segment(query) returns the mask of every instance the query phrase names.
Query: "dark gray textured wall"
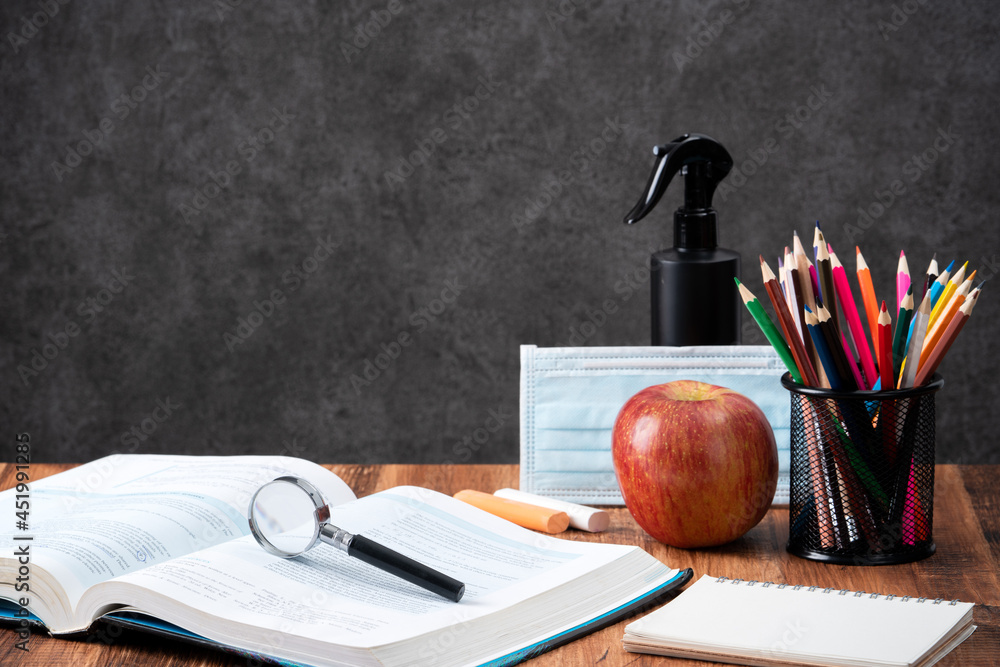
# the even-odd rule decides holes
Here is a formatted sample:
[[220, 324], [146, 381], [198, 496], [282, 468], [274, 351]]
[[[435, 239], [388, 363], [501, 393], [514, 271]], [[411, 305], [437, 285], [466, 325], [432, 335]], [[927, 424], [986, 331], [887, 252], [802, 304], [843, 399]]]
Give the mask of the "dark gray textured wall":
[[[648, 283], [624, 287], [651, 251], [670, 244], [669, 214], [681, 197], [674, 186], [656, 214], [631, 229], [620, 224], [648, 176], [652, 145], [691, 130], [713, 135], [737, 158], [737, 170], [716, 198], [723, 244], [744, 253], [744, 281], [763, 296], [755, 257], [774, 258], [796, 229], [808, 239], [817, 218], [851, 270], [853, 245], [860, 245], [888, 302], [898, 251], [905, 248], [915, 274], [923, 272], [930, 258], [968, 260], [986, 277], [997, 271], [999, 5], [993, 2], [669, 2], [282, 2], [240, 1], [144, 3], [31, 0], [2, 5], [2, 228], [0, 232], [0, 425], [12, 448], [14, 431], [30, 431], [38, 460], [81, 461], [117, 450], [188, 453], [290, 453], [329, 462], [517, 461], [518, 345], [644, 345], [648, 340]], [[939, 460], [997, 462], [998, 297], [989, 284], [970, 324], [942, 368], [948, 384], [939, 397]], [[503, 423], [477, 451], [459, 445], [492, 417]], [[617, 308], [586, 340], [573, 336], [607, 301]], [[883, 214], [859, 226], [859, 207], [877, 212]], [[746, 342], [764, 342], [751, 326]]]

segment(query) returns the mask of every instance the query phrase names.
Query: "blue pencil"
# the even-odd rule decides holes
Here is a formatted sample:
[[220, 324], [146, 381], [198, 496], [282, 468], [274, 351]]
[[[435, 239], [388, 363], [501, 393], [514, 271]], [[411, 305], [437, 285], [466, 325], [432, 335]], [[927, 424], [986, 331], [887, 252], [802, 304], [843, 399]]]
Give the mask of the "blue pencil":
[[806, 305], [805, 310], [805, 321], [821, 362], [825, 370], [832, 389], [839, 391], [846, 391], [852, 388], [843, 378], [838, 370], [831, 350], [819, 325], [819, 320], [815, 313]]
[[[956, 260], [952, 260], [946, 268], [929, 287], [931, 298], [930, 306], [931, 304], [932, 311], [939, 298], [946, 288], [950, 275]], [[908, 342], [913, 333], [915, 321], [911, 314], [906, 341]], [[922, 299], [918, 299], [914, 296], [914, 309]], [[898, 367], [896, 377], [898, 378]]]

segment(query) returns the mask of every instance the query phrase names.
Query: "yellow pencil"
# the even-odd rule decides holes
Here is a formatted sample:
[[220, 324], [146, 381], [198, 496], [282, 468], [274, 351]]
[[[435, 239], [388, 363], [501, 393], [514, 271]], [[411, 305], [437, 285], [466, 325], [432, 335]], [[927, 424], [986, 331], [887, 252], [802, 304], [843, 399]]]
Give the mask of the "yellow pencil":
[[946, 307], [952, 296], [957, 290], [964, 280], [968, 262], [966, 262], [954, 275], [948, 283], [933, 308], [930, 316], [929, 325], [933, 325], [936, 321], [940, 314]]

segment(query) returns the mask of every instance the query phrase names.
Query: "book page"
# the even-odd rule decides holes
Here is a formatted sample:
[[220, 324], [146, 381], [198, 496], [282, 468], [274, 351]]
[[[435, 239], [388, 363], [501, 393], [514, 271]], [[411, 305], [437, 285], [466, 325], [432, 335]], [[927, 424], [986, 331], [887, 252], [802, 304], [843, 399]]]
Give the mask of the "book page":
[[[283, 474], [297, 474], [310, 480], [323, 491], [329, 503], [342, 503], [355, 496], [337, 476], [308, 461], [284, 457], [208, 457], [123, 455], [105, 458], [31, 484], [31, 561], [48, 572], [61, 584], [70, 605], [74, 606], [84, 590], [97, 583], [248, 534], [246, 515], [251, 496], [260, 485]], [[13, 534], [0, 534], [0, 554], [13, 554]], [[13, 515], [14, 489], [0, 494], [0, 508], [10, 507], [6, 515]], [[13, 596], [13, 590], [2, 587], [0, 595]]]
[[[465, 597], [456, 604], [353, 558], [324, 542], [297, 558], [285, 560], [265, 553], [251, 538], [237, 540], [109, 582], [102, 597], [126, 598], [131, 606], [220, 642], [240, 644], [273, 655], [289, 655], [284, 644], [295, 638], [359, 647], [375, 647], [492, 613], [570, 581], [637, 550], [633, 547], [561, 540], [523, 529], [442, 494], [412, 487], [397, 487], [333, 509], [331, 523], [384, 544], [465, 583]], [[655, 559], [649, 558], [658, 570], [669, 571]], [[164, 598], [180, 601], [184, 607], [174, 605]], [[542, 612], [551, 616], [560, 608]]]

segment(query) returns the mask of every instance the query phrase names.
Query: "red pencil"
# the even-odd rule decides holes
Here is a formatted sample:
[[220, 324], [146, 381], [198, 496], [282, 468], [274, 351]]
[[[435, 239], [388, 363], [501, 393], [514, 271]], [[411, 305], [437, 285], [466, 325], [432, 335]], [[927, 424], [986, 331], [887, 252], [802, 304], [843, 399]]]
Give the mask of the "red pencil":
[[879, 343], [877, 347], [879, 351], [879, 368], [882, 390], [894, 389], [894, 371], [892, 353], [892, 335], [891, 316], [888, 311], [885, 301], [883, 299], [878, 320], [878, 331]]

